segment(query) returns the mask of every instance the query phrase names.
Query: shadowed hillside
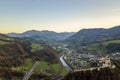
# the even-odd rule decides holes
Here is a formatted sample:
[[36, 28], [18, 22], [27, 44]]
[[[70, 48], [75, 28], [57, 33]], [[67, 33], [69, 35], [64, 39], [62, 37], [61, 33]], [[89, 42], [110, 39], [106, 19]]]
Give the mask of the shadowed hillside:
[[100, 28], [96, 29], [97, 28], [93, 29], [85, 29], [81, 30], [75, 34], [66, 39], [66, 42], [78, 44], [77, 43], [81, 44], [79, 43], [88, 43], [102, 41], [114, 39], [120, 39], [120, 26], [115, 26], [115, 27], [107, 29], [101, 29], [103, 28], [98, 29]]
[[92, 71], [88, 70], [90, 71], [83, 71], [71, 73], [70, 73], [62, 80], [120, 80], [120, 74], [116, 69], [108, 68], [103, 68], [102, 70], [101, 68], [99, 72], [97, 69]]
[[18, 66], [23, 65], [25, 62], [25, 57], [29, 55], [28, 53], [30, 53], [30, 46], [29, 48], [30, 43], [28, 42], [23, 42], [25, 41], [20, 42], [18, 41], [14, 41], [10, 42], [9, 40], [9, 42], [3, 41], [1, 39], [0, 52], [0, 63], [1, 61], [0, 66], [4, 67], [3, 66], [7, 67], [16, 66]]
[[37, 45], [39, 44], [36, 44], [34, 45], [32, 46], [34, 47], [36, 45], [37, 47], [36, 46], [37, 50], [36, 48], [32, 53], [31, 56], [34, 60], [43, 61], [49, 62], [52, 63], [57, 63], [58, 62], [57, 57], [57, 52], [53, 49], [47, 45], [43, 44], [39, 45], [41, 44]]

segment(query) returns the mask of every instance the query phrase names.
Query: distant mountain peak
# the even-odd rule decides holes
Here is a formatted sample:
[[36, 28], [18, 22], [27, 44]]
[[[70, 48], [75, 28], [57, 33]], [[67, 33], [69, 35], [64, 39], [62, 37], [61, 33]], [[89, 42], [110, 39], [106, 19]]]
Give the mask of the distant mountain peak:
[[76, 42], [77, 43], [88, 43], [98, 41], [102, 41], [112, 39], [120, 39], [120, 26], [116, 26], [108, 29], [99, 28], [87, 29], [83, 29], [78, 32], [75, 34], [66, 39], [66, 41], [72, 43], [70, 42], [74, 43]]
[[51, 40], [61, 40], [65, 39], [74, 34], [73, 32], [69, 33], [71, 32], [67, 33], [63, 32], [65, 33], [58, 33], [53, 31], [45, 30], [40, 31], [36, 30], [30, 30], [28, 31], [27, 31], [23, 33], [19, 34], [16, 33], [12, 34], [13, 33], [6, 34], [11, 37], [25, 38], [23, 37], [34, 38], [32, 39], [37, 38], [39, 38], [46, 39], [44, 38], [48, 39], [49, 42], [49, 38]]
[[[37, 30], [28, 30], [31, 31], [39, 31]], [[26, 30], [26, 32], [27, 32], [27, 31]]]

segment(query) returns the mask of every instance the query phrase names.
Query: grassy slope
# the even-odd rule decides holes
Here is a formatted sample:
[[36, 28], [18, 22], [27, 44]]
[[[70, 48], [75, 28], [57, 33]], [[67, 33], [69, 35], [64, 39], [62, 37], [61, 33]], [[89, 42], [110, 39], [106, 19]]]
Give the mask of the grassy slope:
[[[41, 69], [46, 70], [46, 74], [52, 74], [50, 73], [54, 74], [58, 74], [59, 72], [59, 66], [60, 68], [59, 64], [49, 64], [46, 62], [40, 61], [40, 62], [39, 66], [35, 69], [34, 73], [40, 73], [40, 70], [43, 70]], [[12, 70], [19, 71], [20, 72], [26, 70], [24, 71], [29, 71], [34, 63], [32, 59], [26, 59], [26, 65], [25, 65], [18, 67], [13, 67]], [[46, 49], [40, 44], [32, 43], [31, 48], [32, 46], [32, 50], [31, 51], [33, 52], [39, 50], [41, 50]], [[62, 76], [65, 76], [67, 74], [67, 70], [66, 72], [65, 67], [64, 69], [63, 67]]]
[[34, 52], [38, 50], [43, 50], [45, 48], [40, 44], [32, 43], [31, 47], [32, 47], [31, 53], [32, 52]]
[[[102, 44], [106, 46], [110, 43], [120, 43], [120, 40], [110, 40], [112, 41], [107, 41], [101, 42]], [[98, 43], [94, 43], [94, 44], [91, 45], [93, 46], [98, 46]]]
[[120, 40], [110, 40], [112, 41], [107, 41], [103, 42], [104, 45], [108, 45], [110, 43], [120, 43]]
[[[96, 50], [105, 51], [105, 47], [110, 43], [120, 43], [120, 40], [112, 40], [110, 41], [106, 41], [98, 43], [95, 43], [88, 45], [87, 46], [88, 51], [92, 53], [96, 51]], [[99, 45], [102, 44], [102, 46]]]
[[9, 42], [1, 41], [0, 39], [0, 45], [9, 44]]
[[32, 59], [26, 59], [26, 64], [22, 66], [18, 67], [12, 67], [12, 70], [19, 71], [23, 71], [23, 70], [27, 71], [30, 70], [33, 64], [33, 63]]
[[[35, 69], [34, 73], [40, 73], [41, 68], [42, 69], [47, 71], [46, 72], [45, 74], [58, 74], [59, 72], [59, 64], [49, 64], [49, 66], [47, 62], [40, 62], [39, 66]], [[26, 59], [27, 63], [26, 65], [18, 67], [13, 67], [12, 70], [16, 71], [20, 71], [19, 72], [26, 70], [24, 71], [29, 71], [34, 63], [33, 63], [32, 59]], [[62, 76], [65, 76], [67, 73], [68, 72], [64, 69], [63, 68]]]
[[[34, 73], [40, 73], [41, 69], [42, 70], [46, 71], [45, 74], [59, 74], [59, 69], [60, 65], [58, 64], [49, 64], [46, 62], [40, 62], [40, 65], [36, 68]], [[67, 73], [68, 72], [64, 69], [66, 68], [63, 68], [62, 75], [63, 76], [65, 76]]]

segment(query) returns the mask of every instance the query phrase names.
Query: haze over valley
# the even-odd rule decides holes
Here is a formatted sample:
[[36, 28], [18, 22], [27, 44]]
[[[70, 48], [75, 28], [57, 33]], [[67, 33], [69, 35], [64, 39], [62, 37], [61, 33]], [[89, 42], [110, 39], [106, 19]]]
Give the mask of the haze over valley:
[[120, 80], [120, 8], [120, 0], [1, 0], [0, 3], [0, 61], [0, 80]]
[[[81, 30], [75, 33], [71, 32], [58, 33], [56, 32], [46, 30], [44, 31], [31, 30], [20, 34], [16, 33], [0, 34], [0, 62], [1, 60], [0, 66], [2, 66], [1, 71], [5, 73], [1, 73], [1, 79], [24, 79], [22, 80], [30, 79], [34, 79], [36, 76], [37, 80], [42, 79], [47, 79], [49, 78], [50, 80], [54, 78], [54, 80], [59, 79], [61, 79], [66, 80], [70, 78], [67, 76], [73, 77], [76, 79], [75, 75], [80, 74], [78, 75], [82, 75], [81, 71], [85, 71], [84, 77], [88, 74], [86, 71], [91, 71], [91, 74], [88, 75], [92, 78], [91, 79], [95, 76], [91, 76], [95, 70], [98, 70], [98, 76], [101, 76], [102, 79], [106, 78], [103, 75], [99, 74], [99, 70], [103, 72], [109, 69], [110, 73], [112, 73], [111, 70], [113, 70], [117, 73], [113, 73], [115, 75], [104, 74], [109, 77], [107, 79], [111, 76], [112, 80], [119, 78], [119, 69], [120, 49], [120, 26], [116, 26], [111, 28], [107, 29], [100, 28], [86, 29]], [[3, 77], [8, 73], [12, 73], [7, 78]], [[98, 61], [102, 60], [106, 63], [104, 64]], [[100, 79], [96, 76], [95, 80], [96, 80]], [[69, 72], [73, 74], [70, 76]], [[4, 72], [5, 69], [8, 72]], [[79, 70], [79, 73], [75, 72]], [[118, 77], [114, 77], [114, 75], [116, 76]], [[90, 70], [93, 69], [92, 71]]]

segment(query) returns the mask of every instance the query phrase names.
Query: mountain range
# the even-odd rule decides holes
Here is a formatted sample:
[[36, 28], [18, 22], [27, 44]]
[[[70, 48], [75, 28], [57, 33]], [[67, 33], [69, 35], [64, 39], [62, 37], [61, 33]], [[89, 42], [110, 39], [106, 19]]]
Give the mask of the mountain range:
[[29, 30], [31, 31], [27, 31], [20, 34], [16, 33], [8, 33], [7, 35], [11, 37], [21, 38], [25, 38], [25, 37], [34, 39], [39, 40], [63, 40], [69, 37], [75, 33], [73, 32], [65, 32], [59, 33], [51, 31], [45, 30], [41, 31], [33, 30]]
[[116, 26], [108, 29], [99, 28], [89, 29], [85, 29], [81, 30], [73, 35], [66, 39], [65, 41], [71, 43], [88, 43], [102, 41], [114, 39], [120, 39], [120, 26]]
[[14, 38], [6, 36], [5, 34], [1, 34], [0, 32], [0, 66], [3, 67], [8, 67], [15, 66], [13, 67], [20, 66], [24, 65], [26, 61], [24, 61], [28, 58], [30, 58], [34, 60], [40, 60], [49, 62], [53, 63], [57, 63], [57, 58], [56, 56], [57, 52], [49, 46], [45, 44], [35, 43], [31, 41], [26, 40], [18, 38]]
[[7, 34], [8, 36], [13, 37], [21, 38], [25, 38], [25, 37], [37, 40], [50, 41], [62, 41], [70, 43], [88, 43], [102, 41], [114, 39], [120, 39], [120, 26], [116, 26], [108, 29], [100, 28], [87, 29], [83, 29], [75, 33], [73, 32], [67, 32], [59, 33], [51, 31], [45, 30], [41, 31], [33, 30], [27, 31], [23, 33], [20, 34], [16, 33], [11, 33]]

